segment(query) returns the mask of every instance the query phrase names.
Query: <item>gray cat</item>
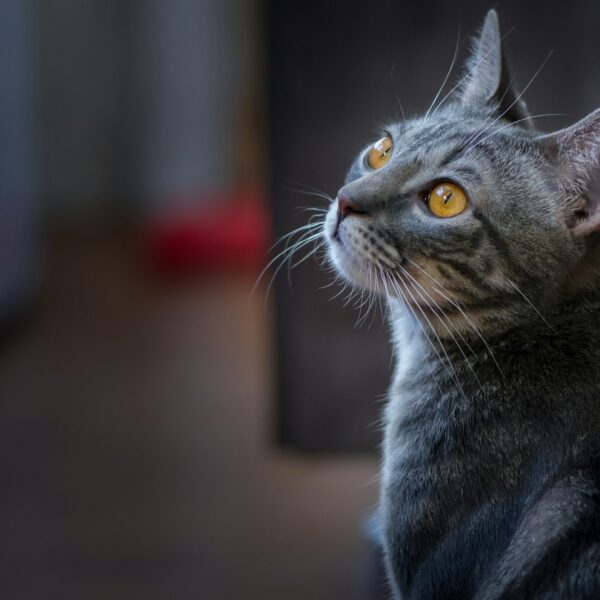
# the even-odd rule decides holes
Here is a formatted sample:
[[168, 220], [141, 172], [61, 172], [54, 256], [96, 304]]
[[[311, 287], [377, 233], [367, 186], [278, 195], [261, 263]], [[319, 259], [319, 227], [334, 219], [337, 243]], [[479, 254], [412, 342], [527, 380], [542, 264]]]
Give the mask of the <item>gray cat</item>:
[[376, 142], [360, 152], [323, 225], [330, 259], [339, 274], [357, 288], [386, 297], [397, 361], [386, 410], [381, 493], [387, 570], [395, 596], [405, 598], [600, 598], [600, 290], [595, 269], [600, 247], [600, 198], [593, 178], [600, 154], [600, 110], [567, 129], [545, 135], [535, 131], [518, 94], [512, 89], [503, 58], [497, 15], [489, 12], [462, 81], [449, 100], [423, 117], [391, 124]]

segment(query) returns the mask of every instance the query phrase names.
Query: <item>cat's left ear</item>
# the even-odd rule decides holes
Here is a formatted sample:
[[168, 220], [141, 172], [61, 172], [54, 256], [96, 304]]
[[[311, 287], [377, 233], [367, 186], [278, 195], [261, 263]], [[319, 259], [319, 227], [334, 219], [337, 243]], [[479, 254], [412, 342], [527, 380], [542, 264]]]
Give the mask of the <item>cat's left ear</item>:
[[493, 107], [498, 115], [511, 122], [528, 118], [524, 103], [519, 99], [512, 87], [503, 51], [498, 16], [494, 9], [488, 12], [479, 37], [475, 41], [472, 54], [467, 63], [467, 73], [465, 81], [460, 92], [460, 99], [463, 104], [475, 104]]
[[575, 235], [586, 235], [600, 229], [600, 109], [598, 109], [570, 127], [555, 132], [539, 136], [538, 141], [556, 165], [558, 181], [570, 199], [567, 216], [567, 224]]

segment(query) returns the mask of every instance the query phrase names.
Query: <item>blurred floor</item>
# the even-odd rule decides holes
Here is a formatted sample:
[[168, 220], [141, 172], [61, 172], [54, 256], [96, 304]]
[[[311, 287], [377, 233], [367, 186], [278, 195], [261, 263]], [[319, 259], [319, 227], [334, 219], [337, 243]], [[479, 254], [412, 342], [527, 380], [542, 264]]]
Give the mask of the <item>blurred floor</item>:
[[376, 499], [376, 458], [308, 457], [285, 452], [270, 444], [272, 377], [270, 359], [270, 335], [261, 295], [249, 307], [247, 299], [255, 274], [218, 275], [162, 284], [141, 269], [130, 244], [120, 239], [92, 239], [69, 239], [52, 244], [48, 266], [49, 276], [38, 311], [19, 336], [0, 350], [0, 413], [2, 537], [0, 541], [3, 597], [14, 599], [72, 598], [77, 599], [327, 600], [359, 598], [365, 573], [361, 523]]

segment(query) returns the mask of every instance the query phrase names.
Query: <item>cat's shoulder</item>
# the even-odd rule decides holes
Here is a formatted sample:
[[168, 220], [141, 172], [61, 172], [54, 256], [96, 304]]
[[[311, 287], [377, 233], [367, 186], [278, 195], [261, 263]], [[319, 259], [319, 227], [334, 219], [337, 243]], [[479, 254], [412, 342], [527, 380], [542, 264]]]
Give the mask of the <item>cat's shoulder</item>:
[[524, 512], [508, 546], [476, 597], [488, 599], [499, 598], [600, 598], [600, 571], [597, 567], [600, 562], [600, 443], [595, 442], [562, 468], [532, 500], [529, 507]]

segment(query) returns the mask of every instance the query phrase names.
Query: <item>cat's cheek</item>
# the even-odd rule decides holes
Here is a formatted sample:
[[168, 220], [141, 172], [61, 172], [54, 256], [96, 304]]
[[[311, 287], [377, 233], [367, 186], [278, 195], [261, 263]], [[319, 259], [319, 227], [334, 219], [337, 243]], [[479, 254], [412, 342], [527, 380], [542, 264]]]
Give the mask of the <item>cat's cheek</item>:
[[334, 240], [328, 240], [328, 256], [330, 264], [334, 267], [339, 274], [346, 276], [345, 270], [343, 266], [343, 258], [341, 255], [340, 249], [337, 244]]
[[327, 241], [328, 257], [330, 263], [342, 277], [354, 283], [358, 283], [354, 280], [356, 276], [355, 269], [352, 268], [353, 258], [349, 253], [349, 249], [345, 247], [342, 238], [341, 231], [336, 233], [337, 225], [337, 210], [330, 209], [326, 217], [324, 225], [324, 233]]
[[351, 254], [338, 242], [333, 241], [328, 244], [328, 251], [329, 261], [341, 277], [355, 286], [362, 287], [368, 287], [368, 283], [365, 279], [365, 276], [355, 256]]

